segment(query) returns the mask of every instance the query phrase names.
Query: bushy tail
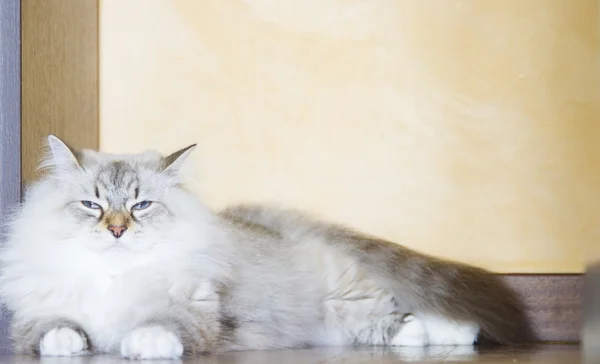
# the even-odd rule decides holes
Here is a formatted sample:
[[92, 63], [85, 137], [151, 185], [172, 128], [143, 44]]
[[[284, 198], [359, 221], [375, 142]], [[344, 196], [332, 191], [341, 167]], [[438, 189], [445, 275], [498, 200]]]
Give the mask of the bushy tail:
[[502, 278], [484, 270], [466, 265], [442, 260], [417, 253], [396, 244], [352, 233], [347, 233], [341, 238], [348, 243], [348, 252], [354, 256], [384, 284], [406, 307], [410, 311], [434, 313], [452, 319], [476, 322], [481, 329], [480, 338], [488, 342], [503, 344], [521, 344], [533, 341], [533, 335], [520, 298], [513, 290], [508, 287]]
[[520, 298], [505, 282], [502, 278], [487, 271], [463, 264], [448, 261], [421, 254], [397, 244], [364, 235], [342, 227], [321, 222], [310, 218], [296, 211], [257, 205], [241, 205], [225, 209], [221, 214], [224, 217], [262, 226], [283, 236], [298, 239], [309, 236], [319, 236], [326, 242], [344, 250], [360, 262], [388, 290], [396, 297], [402, 309], [412, 313], [419, 312], [441, 315], [449, 319], [476, 322], [481, 330], [479, 342], [503, 344], [521, 344], [533, 342], [534, 338]]

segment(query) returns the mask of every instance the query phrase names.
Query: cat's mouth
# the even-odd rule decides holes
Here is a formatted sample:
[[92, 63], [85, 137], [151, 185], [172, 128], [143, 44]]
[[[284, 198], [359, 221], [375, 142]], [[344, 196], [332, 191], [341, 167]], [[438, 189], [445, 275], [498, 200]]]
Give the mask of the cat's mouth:
[[108, 243], [103, 247], [103, 251], [109, 252], [120, 253], [141, 253], [147, 251], [151, 249], [151, 245], [146, 242], [141, 241], [134, 239], [126, 239], [120, 238], [118, 239], [109, 239]]

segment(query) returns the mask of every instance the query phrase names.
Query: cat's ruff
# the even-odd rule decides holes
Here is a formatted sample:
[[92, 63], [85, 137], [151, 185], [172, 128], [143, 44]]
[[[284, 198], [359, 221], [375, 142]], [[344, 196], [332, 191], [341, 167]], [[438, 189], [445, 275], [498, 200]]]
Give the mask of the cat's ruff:
[[335, 345], [472, 345], [480, 335], [500, 343], [519, 343], [529, 338], [528, 326], [518, 299], [497, 277], [483, 270], [422, 255], [401, 246], [311, 218], [295, 211], [263, 206], [236, 206], [212, 214], [185, 185], [182, 175], [193, 146], [164, 157], [155, 152], [116, 156], [89, 150], [74, 151], [56, 137], [48, 137], [49, 151], [41, 166], [48, 171], [27, 190], [25, 201], [9, 224], [9, 233], [1, 253], [0, 296], [13, 313], [12, 336], [17, 352], [55, 356], [109, 353], [133, 359], [174, 358], [206, 352], [271, 349]]

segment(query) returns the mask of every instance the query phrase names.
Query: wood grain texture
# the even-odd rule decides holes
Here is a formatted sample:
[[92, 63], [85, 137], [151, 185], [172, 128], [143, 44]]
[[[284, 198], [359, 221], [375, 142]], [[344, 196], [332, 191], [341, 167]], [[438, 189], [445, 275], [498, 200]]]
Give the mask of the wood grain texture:
[[582, 309], [583, 275], [574, 274], [572, 275], [506, 275], [505, 278], [510, 286], [520, 294], [526, 306], [528, 316], [531, 321], [534, 332], [541, 341], [562, 342], [576, 342], [580, 340]]
[[199, 143], [192, 159], [198, 171], [197, 191], [213, 209], [240, 202], [269, 202], [294, 207], [429, 254], [479, 266], [500, 273], [583, 273], [582, 248], [597, 239], [597, 223], [600, 219], [600, 142], [600, 43], [598, 39], [598, 0], [496, 0], [427, 1], [315, 0], [281, 1], [207, 0], [150, 1], [144, 0], [101, 0], [101, 147], [114, 152], [137, 152], [151, 147], [167, 154], [192, 143]]
[[51, 133], [55, 134], [76, 148], [88, 147], [97, 149], [99, 141], [98, 130], [98, 7], [97, 0], [22, 0], [22, 129], [23, 133], [22, 146], [22, 177], [26, 183], [37, 177], [36, 166], [39, 161], [45, 136]]

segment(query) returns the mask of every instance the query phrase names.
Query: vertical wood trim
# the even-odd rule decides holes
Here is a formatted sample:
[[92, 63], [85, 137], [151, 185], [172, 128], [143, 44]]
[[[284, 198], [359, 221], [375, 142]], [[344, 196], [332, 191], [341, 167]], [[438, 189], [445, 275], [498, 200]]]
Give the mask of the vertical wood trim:
[[99, 61], [98, 38], [98, 0], [22, 0], [21, 10], [22, 30], [22, 176], [25, 183], [30, 182], [38, 176], [36, 168], [43, 150], [43, 142], [48, 134], [55, 134], [75, 148], [97, 148], [99, 143], [99, 114], [98, 65]]
[[[21, 171], [20, 152], [21, 90], [20, 68], [21, 64], [20, 43], [20, 0], [1, 0], [0, 5], [0, 239], [5, 235], [4, 226], [2, 222], [6, 220], [10, 210], [20, 199]], [[10, 342], [8, 332], [8, 314], [0, 310], [0, 353], [8, 352], [10, 348]]]

